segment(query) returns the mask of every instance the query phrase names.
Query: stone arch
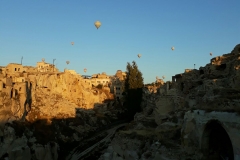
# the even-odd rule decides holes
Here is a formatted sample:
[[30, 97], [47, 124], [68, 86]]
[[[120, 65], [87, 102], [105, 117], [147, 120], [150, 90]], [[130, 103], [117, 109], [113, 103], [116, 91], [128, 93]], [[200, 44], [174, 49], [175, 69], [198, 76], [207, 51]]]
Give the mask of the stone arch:
[[207, 124], [206, 122], [205, 128], [202, 135], [201, 145], [201, 149], [204, 155], [207, 159], [213, 159], [211, 160], [218, 159], [223, 159], [234, 160], [234, 155], [232, 143], [230, 138], [228, 134], [221, 123], [217, 120], [210, 120]]

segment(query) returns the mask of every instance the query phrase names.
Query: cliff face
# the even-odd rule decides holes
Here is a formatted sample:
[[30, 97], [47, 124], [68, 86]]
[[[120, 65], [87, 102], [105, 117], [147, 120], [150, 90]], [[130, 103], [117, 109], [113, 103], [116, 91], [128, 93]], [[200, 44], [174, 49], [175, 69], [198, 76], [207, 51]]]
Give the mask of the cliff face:
[[113, 99], [113, 95], [109, 91], [109, 89], [102, 89], [92, 88], [79, 76], [68, 73], [44, 74], [33, 74], [29, 73], [25, 74], [25, 78], [26, 82], [17, 82], [12, 85], [14, 86], [6, 86], [3, 90], [0, 95], [1, 104], [0, 105], [0, 116], [3, 125], [7, 120], [12, 119], [12, 120], [19, 119], [23, 120], [26, 118], [30, 120], [38, 119], [42, 117], [54, 118], [55, 117], [61, 118], [62, 117], [75, 117], [76, 113], [75, 108], [93, 109], [96, 104], [101, 104], [107, 99]]
[[[71, 147], [76, 146], [80, 140], [84, 142], [84, 139], [102, 127], [116, 120], [118, 115], [122, 110], [114, 109], [112, 103], [114, 96], [110, 93], [110, 89], [106, 87], [101, 89], [95, 88], [89, 85], [87, 81], [78, 75], [66, 72], [62, 73], [29, 73], [10, 75], [12, 77], [3, 77], [0, 80], [0, 104], [0, 158], [8, 157], [10, 159], [51, 159], [58, 160], [58, 153], [61, 156], [65, 156], [71, 151]], [[65, 145], [69, 145], [66, 149]]]
[[[238, 43], [230, 53], [212, 58], [209, 64], [204, 67], [200, 67], [199, 70], [195, 69], [186, 69], [184, 73], [177, 74], [173, 77], [172, 82], [167, 82], [158, 88], [156, 92], [150, 93], [147, 88], [144, 88], [142, 106], [143, 112], [136, 114], [133, 122], [128, 125], [125, 129], [117, 134], [110, 145], [105, 154], [102, 155], [101, 159], [107, 158], [110, 159], [124, 159], [124, 157], [130, 157], [136, 159], [204, 159], [204, 156], [199, 149], [199, 143], [196, 132], [198, 131], [197, 124], [193, 113], [196, 109], [196, 115], [199, 114], [198, 110], [201, 110], [205, 114], [209, 113], [213, 118], [219, 116], [221, 112], [228, 114], [240, 113], [240, 49], [240, 45]], [[236, 130], [235, 134], [238, 134], [238, 128], [233, 125], [231, 129]], [[233, 137], [234, 141], [238, 141], [237, 138]]]

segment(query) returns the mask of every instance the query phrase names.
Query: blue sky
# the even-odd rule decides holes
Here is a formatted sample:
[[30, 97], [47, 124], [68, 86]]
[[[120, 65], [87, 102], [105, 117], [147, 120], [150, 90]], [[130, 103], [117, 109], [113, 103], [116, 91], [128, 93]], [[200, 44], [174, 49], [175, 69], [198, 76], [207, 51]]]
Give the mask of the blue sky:
[[[240, 41], [240, 23], [239, 19], [240, 15], [239, 8], [240, 4], [240, 0], [233, 0], [229, 1], [223, 0], [167, 0], [152, 0], [150, 1], [144, 0], [60, 0], [56, 1], [46, 0], [37, 1], [29, 0], [0, 0], [0, 66], [4, 66], [11, 62], [20, 63], [23, 55], [23, 65], [34, 65], [44, 57], [50, 64], [55, 57], [56, 59], [55, 63], [62, 72], [65, 67], [76, 70], [79, 74], [84, 74], [83, 69], [88, 68], [87, 74], [91, 75], [97, 73], [105, 72], [110, 75], [115, 74], [118, 69], [125, 71], [127, 62], [136, 61], [139, 68], [143, 74], [145, 84], [155, 81], [156, 76], [162, 77], [164, 74], [167, 80], [171, 80], [171, 76], [184, 72], [184, 69], [189, 68], [204, 66], [213, 58], [209, 54], [211, 51], [215, 57], [230, 52]], [[97, 30], [93, 24], [98, 19], [103, 25]], [[66, 60], [70, 60], [70, 65], [66, 65]], [[141, 58], [136, 57], [138, 53], [142, 54]], [[172, 46], [176, 47], [174, 51], [170, 50]], [[74, 45], [70, 44], [74, 41]]]

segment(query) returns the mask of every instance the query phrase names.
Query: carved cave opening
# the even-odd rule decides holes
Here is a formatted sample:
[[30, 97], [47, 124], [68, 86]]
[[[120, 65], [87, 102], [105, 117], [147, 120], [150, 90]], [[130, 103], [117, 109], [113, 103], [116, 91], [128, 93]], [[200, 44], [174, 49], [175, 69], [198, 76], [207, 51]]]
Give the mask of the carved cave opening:
[[216, 66], [216, 70], [220, 70], [221, 71], [225, 70], [227, 65], [226, 64], [223, 64]]
[[181, 91], [183, 91], [184, 87], [184, 83], [182, 81], [180, 88]]
[[202, 137], [201, 148], [203, 152], [203, 153], [207, 160], [216, 160], [223, 159], [234, 160], [234, 156], [232, 144], [227, 132], [225, 130], [222, 126], [219, 121], [215, 120], [212, 120], [207, 123]]
[[10, 98], [13, 98], [13, 87], [11, 90]]

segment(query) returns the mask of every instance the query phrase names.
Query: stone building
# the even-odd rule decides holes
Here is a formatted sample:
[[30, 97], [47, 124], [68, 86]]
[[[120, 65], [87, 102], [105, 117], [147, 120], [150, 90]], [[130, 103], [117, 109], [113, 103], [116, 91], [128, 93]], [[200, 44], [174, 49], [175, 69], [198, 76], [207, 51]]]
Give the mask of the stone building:
[[118, 99], [119, 98], [120, 99], [124, 96], [122, 94], [124, 90], [124, 83], [117, 78], [112, 84], [114, 88], [114, 92], [115, 98], [117, 98]]
[[115, 77], [116, 77], [120, 80], [125, 80], [126, 78], [126, 73], [121, 71], [122, 70], [117, 70], [116, 75], [115, 73]]
[[40, 62], [37, 62], [37, 68], [38, 72], [59, 72], [57, 68], [56, 69], [55, 65], [48, 63], [44, 62], [44, 61]]
[[126, 73], [121, 71], [122, 70], [117, 70], [116, 74], [115, 75], [111, 77], [111, 82], [110, 89], [111, 93], [114, 93], [115, 98], [119, 98], [119, 99], [123, 98], [123, 95], [122, 95], [124, 91], [124, 82], [126, 78]]
[[9, 63], [6, 67], [6, 72], [9, 74], [19, 73], [23, 72], [23, 66], [21, 64], [13, 63]]
[[1, 74], [4, 75], [6, 74], [6, 67], [2, 66], [0, 66], [0, 76]]
[[91, 80], [91, 84], [94, 86], [98, 86], [100, 84], [104, 86], [108, 86], [108, 85], [110, 81], [110, 77], [103, 72], [102, 74], [93, 74]]
[[28, 66], [23, 66], [23, 71], [26, 72], [33, 73], [38, 72], [38, 69], [36, 67]]
[[20, 82], [25, 82], [25, 77], [13, 77], [12, 80], [13, 83]]

